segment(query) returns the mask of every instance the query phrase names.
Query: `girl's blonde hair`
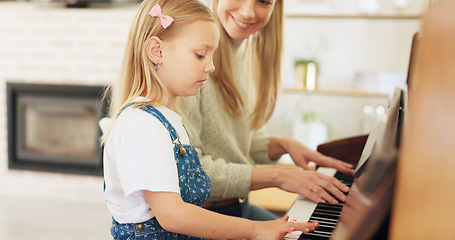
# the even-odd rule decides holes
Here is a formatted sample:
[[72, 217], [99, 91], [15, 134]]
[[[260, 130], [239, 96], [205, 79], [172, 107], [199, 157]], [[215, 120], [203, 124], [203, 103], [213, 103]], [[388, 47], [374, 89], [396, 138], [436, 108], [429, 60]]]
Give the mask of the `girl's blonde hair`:
[[[251, 129], [257, 129], [264, 125], [270, 118], [275, 107], [281, 80], [281, 58], [283, 39], [283, 0], [276, 0], [273, 12], [267, 25], [263, 28], [252, 35], [248, 40], [248, 47], [254, 48], [253, 64], [256, 68], [254, 74], [256, 81], [257, 93], [257, 97], [254, 109], [250, 118], [250, 125]], [[239, 91], [235, 84], [233, 70], [233, 60], [229, 41], [229, 37], [225, 30], [221, 27], [221, 35], [219, 47], [215, 53], [214, 58], [215, 71], [210, 74], [223, 100], [226, 110], [231, 114], [235, 116], [240, 116], [243, 111], [244, 103]], [[216, 19], [220, 18], [217, 15], [218, 0], [213, 0], [213, 4], [212, 8]]]
[[[139, 96], [143, 96], [152, 101], [138, 103], [138, 105], [166, 105], [167, 101], [167, 96], [165, 87], [154, 67], [154, 64], [148, 59], [145, 48], [147, 40], [152, 37], [156, 36], [164, 41], [171, 39], [176, 36], [184, 27], [193, 22], [202, 20], [215, 22], [215, 19], [210, 9], [203, 3], [199, 0], [144, 0], [141, 5], [131, 27], [125, 48], [119, 80], [118, 84], [105, 92], [112, 94], [110, 106], [111, 127], [122, 109], [128, 104], [132, 102]], [[171, 16], [174, 20], [170, 26], [165, 29], [162, 26], [159, 17], [152, 17], [148, 12], [157, 4], [162, 8], [162, 14]], [[110, 130], [102, 136], [101, 142], [105, 143]]]

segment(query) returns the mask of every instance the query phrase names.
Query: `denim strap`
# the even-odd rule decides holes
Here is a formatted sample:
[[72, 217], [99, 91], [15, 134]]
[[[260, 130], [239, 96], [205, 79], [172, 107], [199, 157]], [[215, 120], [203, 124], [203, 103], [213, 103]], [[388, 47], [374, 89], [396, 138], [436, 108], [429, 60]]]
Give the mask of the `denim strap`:
[[154, 116], [163, 124], [170, 134], [171, 138], [173, 142], [179, 139], [179, 136], [177, 132], [173, 126], [171, 124], [164, 116], [162, 113], [155, 108], [151, 106], [141, 106], [140, 109]]

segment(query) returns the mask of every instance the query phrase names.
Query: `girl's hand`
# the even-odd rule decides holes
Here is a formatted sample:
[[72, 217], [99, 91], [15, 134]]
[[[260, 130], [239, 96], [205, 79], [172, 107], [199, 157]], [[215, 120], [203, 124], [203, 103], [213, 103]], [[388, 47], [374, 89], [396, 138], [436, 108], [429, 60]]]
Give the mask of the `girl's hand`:
[[290, 232], [295, 231], [301, 231], [307, 233], [315, 230], [319, 226], [319, 222], [305, 222], [307, 223], [287, 221], [290, 216], [285, 216], [273, 221], [262, 221], [256, 222], [253, 234], [252, 240], [266, 240], [271, 239], [276, 240], [283, 239], [284, 236]]

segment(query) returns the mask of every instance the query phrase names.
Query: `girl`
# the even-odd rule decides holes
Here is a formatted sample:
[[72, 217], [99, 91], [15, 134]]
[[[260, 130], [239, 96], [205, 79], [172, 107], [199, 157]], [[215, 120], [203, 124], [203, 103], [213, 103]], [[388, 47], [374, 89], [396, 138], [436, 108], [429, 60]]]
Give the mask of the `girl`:
[[[278, 217], [245, 201], [239, 202], [238, 198], [247, 198], [249, 191], [269, 187], [276, 187], [305, 196], [317, 202], [337, 203], [346, 199], [344, 193], [350, 189], [334, 178], [325, 176], [314, 171], [309, 171], [308, 163], [312, 161], [321, 166], [332, 167], [346, 173], [353, 173], [353, 166], [311, 150], [294, 139], [267, 136], [263, 127], [273, 112], [280, 86], [280, 69], [282, 44], [283, 0], [213, 0], [213, 10], [222, 27], [220, 45], [214, 56], [215, 71], [210, 74], [210, 79], [197, 96], [182, 99], [181, 105], [186, 127], [194, 145], [201, 153], [200, 158], [203, 166], [212, 180], [213, 190], [209, 200], [205, 207], [218, 212], [255, 219], [273, 219]], [[285, 153], [290, 154], [295, 163], [304, 169], [286, 169], [273, 167], [255, 168], [255, 164], [272, 164]]]
[[318, 223], [288, 223], [286, 217], [275, 221], [257, 222], [218, 214], [201, 208], [211, 191], [211, 183], [201, 166], [196, 152], [189, 142], [188, 136], [182, 124], [182, 119], [175, 111], [175, 102], [178, 96], [196, 95], [214, 68], [212, 58], [219, 41], [219, 29], [209, 9], [198, 0], [145, 0], [141, 5], [130, 32], [125, 52], [119, 90], [111, 107], [113, 120], [110, 129], [103, 139], [105, 144], [104, 155], [105, 196], [109, 210], [113, 216], [111, 232], [114, 239], [188, 239], [194, 236], [205, 238], [221, 238], [280, 239], [289, 231], [298, 230], [306, 232], [314, 230]]

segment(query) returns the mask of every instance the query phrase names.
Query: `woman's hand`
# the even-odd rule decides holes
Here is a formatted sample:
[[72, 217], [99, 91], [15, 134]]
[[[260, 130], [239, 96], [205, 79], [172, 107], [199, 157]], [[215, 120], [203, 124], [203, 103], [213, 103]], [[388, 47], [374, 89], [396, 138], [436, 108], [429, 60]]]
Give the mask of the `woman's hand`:
[[341, 172], [348, 174], [353, 174], [354, 170], [352, 165], [348, 163], [341, 161], [331, 157], [326, 156], [316, 151], [312, 150], [298, 141], [291, 138], [273, 138], [269, 145], [269, 156], [273, 159], [278, 159], [282, 155], [288, 152], [295, 164], [301, 167], [306, 170], [311, 170], [307, 163], [313, 162], [320, 166], [329, 167], [334, 168]]
[[281, 172], [278, 178], [279, 188], [291, 192], [304, 196], [316, 202], [328, 202], [332, 204], [338, 204], [339, 200], [344, 202], [346, 199], [345, 193], [349, 192], [349, 187], [348, 187], [335, 178], [310, 170], [290, 169], [280, 168], [275, 170]]
[[301, 231], [307, 233], [315, 230], [319, 226], [319, 222], [308, 222], [304, 223], [300, 222], [287, 221], [290, 216], [285, 216], [273, 221], [265, 221], [255, 222], [255, 224], [252, 240], [262, 240], [269, 239], [276, 240], [283, 239], [286, 234], [293, 231]]
[[253, 168], [251, 179], [251, 190], [255, 190], [270, 187], [277, 187], [283, 190], [304, 196], [316, 202], [328, 202], [334, 204], [340, 203], [337, 200], [344, 201], [346, 200], [345, 193], [349, 191], [348, 187], [335, 178], [310, 170], [306, 170], [294, 168], [281, 168], [271, 166], [273, 167], [259, 167]]

